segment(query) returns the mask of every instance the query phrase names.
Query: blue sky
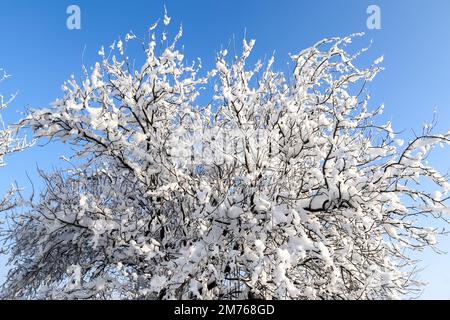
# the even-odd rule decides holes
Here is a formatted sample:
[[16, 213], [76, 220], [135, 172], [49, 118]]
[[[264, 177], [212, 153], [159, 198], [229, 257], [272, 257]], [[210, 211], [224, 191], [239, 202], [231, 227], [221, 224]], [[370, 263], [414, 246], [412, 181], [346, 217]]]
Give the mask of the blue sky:
[[[420, 130], [423, 122], [431, 120], [435, 108], [438, 112], [439, 122], [436, 131], [450, 129], [450, 0], [421, 1], [417, 0], [391, 1], [338, 0], [334, 1], [262, 0], [221, 0], [112, 1], [100, 0], [79, 1], [53, 0], [30, 1], [20, 0], [1, 0], [0, 5], [0, 66], [13, 76], [0, 89], [3, 94], [19, 90], [19, 96], [4, 116], [7, 122], [16, 121], [27, 107], [45, 107], [56, 98], [61, 96], [61, 85], [71, 74], [80, 75], [82, 60], [88, 67], [96, 61], [98, 48], [108, 45], [131, 30], [138, 35], [145, 35], [147, 28], [163, 14], [166, 4], [174, 29], [183, 22], [185, 52], [188, 59], [202, 58], [205, 68], [212, 66], [216, 52], [222, 47], [227, 47], [234, 35], [238, 46], [244, 34], [257, 40], [254, 57], [263, 58], [276, 51], [277, 69], [287, 70], [288, 53], [295, 53], [325, 37], [342, 36], [361, 31], [367, 32], [365, 37], [357, 42], [363, 47], [373, 39], [374, 43], [366, 59], [386, 56], [383, 65], [386, 69], [370, 87], [374, 106], [384, 101], [386, 107], [383, 119], [393, 120], [395, 130], [403, 130], [406, 139]], [[44, 148], [36, 146], [23, 153], [6, 158], [9, 166], [0, 170], [0, 192], [4, 191], [13, 180], [29, 190], [26, 172], [36, 181], [36, 166], [46, 170], [60, 166], [59, 156], [70, 152], [57, 143]], [[417, 256], [423, 260], [421, 266], [426, 268], [419, 277], [429, 283], [421, 298], [450, 299], [450, 255], [437, 255], [427, 251]], [[66, 25], [66, 9], [71, 3], [81, 7], [82, 30], [67, 30]], [[382, 29], [369, 31], [366, 26], [367, 15], [366, 10], [371, 3], [381, 7]], [[450, 150], [436, 150], [429, 161], [445, 172], [450, 168]], [[450, 251], [450, 238], [443, 238], [441, 250]], [[5, 272], [5, 257], [0, 257], [0, 282]]]

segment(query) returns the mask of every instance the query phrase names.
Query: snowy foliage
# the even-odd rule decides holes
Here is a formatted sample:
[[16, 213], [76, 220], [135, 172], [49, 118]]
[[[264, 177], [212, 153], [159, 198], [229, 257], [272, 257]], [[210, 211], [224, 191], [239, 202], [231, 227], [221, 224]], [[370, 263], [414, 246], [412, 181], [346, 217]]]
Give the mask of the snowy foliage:
[[[5, 166], [4, 157], [9, 154], [22, 150], [26, 147], [26, 142], [17, 138], [17, 128], [6, 127], [0, 113], [0, 168]], [[13, 187], [8, 191], [6, 195], [0, 195], [0, 213], [8, 210], [15, 206], [16, 203], [12, 199], [17, 190]], [[0, 94], [0, 112], [4, 109], [15, 99], [15, 94], [8, 98]], [[0, 69], [0, 84], [10, 76], [2, 69]]]
[[[381, 69], [379, 59], [369, 68], [357, 68], [356, 61], [361, 52], [349, 54], [349, 45], [354, 37], [326, 39], [292, 57], [294, 68], [289, 76], [272, 69], [273, 60], [250, 67], [248, 61], [255, 41], [243, 41], [243, 52], [230, 58], [226, 49], [218, 54], [215, 69], [200, 77], [200, 66], [185, 63], [183, 53], [176, 48], [181, 31], [170, 44], [164, 32], [160, 45], [153, 33], [147, 42], [132, 34], [112, 46], [110, 53], [100, 50], [101, 60], [80, 83], [71, 78], [64, 86], [65, 95], [50, 108], [33, 110], [23, 122], [35, 132], [37, 138], [61, 140], [73, 146], [77, 162], [71, 170], [42, 174], [46, 185], [37, 202], [30, 203], [31, 209], [13, 222], [9, 234], [12, 269], [3, 288], [3, 296], [11, 298], [94, 299], [116, 298], [139, 299], [227, 299], [245, 298], [284, 299], [390, 299], [399, 297], [420, 285], [413, 278], [414, 263], [408, 252], [435, 245], [436, 230], [422, 226], [417, 219], [422, 215], [444, 219], [448, 211], [445, 201], [450, 188], [447, 179], [426, 163], [425, 158], [435, 145], [449, 142], [450, 134], [433, 134], [428, 130], [403, 146], [389, 124], [379, 124], [376, 120], [383, 107], [371, 109], [365, 87]], [[128, 41], [142, 41], [146, 61], [138, 68], [125, 55]], [[203, 87], [210, 88], [201, 94], [213, 93], [211, 104], [201, 106], [197, 101]], [[422, 179], [433, 181], [436, 192], [430, 193], [420, 187]], [[171, 23], [166, 14], [164, 25]]]

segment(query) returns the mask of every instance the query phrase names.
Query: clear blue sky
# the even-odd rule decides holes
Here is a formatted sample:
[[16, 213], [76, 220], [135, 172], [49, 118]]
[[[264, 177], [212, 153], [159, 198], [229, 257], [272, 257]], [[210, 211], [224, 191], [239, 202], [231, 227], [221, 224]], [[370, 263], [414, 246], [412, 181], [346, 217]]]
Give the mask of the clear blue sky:
[[[263, 58], [275, 50], [279, 69], [287, 70], [288, 52], [295, 53], [325, 37], [342, 36], [361, 31], [366, 32], [366, 38], [358, 42], [363, 46], [373, 39], [374, 43], [367, 57], [371, 59], [384, 54], [386, 69], [370, 87], [374, 103], [384, 102], [386, 106], [384, 118], [392, 120], [396, 130], [405, 130], [405, 138], [411, 137], [412, 129], [419, 131], [423, 122], [431, 120], [433, 109], [437, 109], [439, 117], [438, 131], [450, 127], [450, 0], [421, 1], [417, 0], [391, 1], [338, 0], [332, 1], [264, 0], [224, 0], [160, 1], [52, 0], [30, 1], [18, 0], [0, 0], [0, 66], [14, 76], [0, 87], [2, 93], [19, 90], [19, 96], [5, 116], [6, 121], [16, 121], [27, 106], [44, 107], [61, 95], [60, 85], [72, 74], [80, 74], [83, 49], [85, 49], [84, 62], [88, 67], [94, 62], [101, 44], [106, 46], [132, 29], [138, 35], [145, 35], [147, 28], [163, 14], [163, 5], [167, 5], [173, 28], [183, 22], [186, 54], [189, 59], [201, 57], [206, 68], [213, 64], [215, 54], [222, 46], [226, 47], [234, 35], [238, 45], [246, 30], [247, 37], [258, 39], [253, 56]], [[8, 166], [0, 171], [0, 192], [4, 191], [14, 179], [22, 186], [29, 189], [25, 171], [35, 180], [37, 165], [46, 170], [62, 165], [57, 157], [70, 152], [59, 144], [44, 147], [34, 147], [23, 153], [7, 158]], [[421, 279], [429, 283], [421, 298], [450, 299], [450, 255], [437, 256], [428, 251], [418, 256], [423, 259]], [[366, 30], [366, 10], [369, 4], [379, 5], [381, 9], [382, 30]], [[66, 9], [71, 3], [81, 7], [82, 30], [71, 30], [66, 29]], [[438, 150], [429, 160], [444, 172], [450, 168], [450, 150]], [[442, 239], [441, 249], [450, 252], [450, 238]], [[0, 257], [0, 282], [3, 278], [5, 257]]]

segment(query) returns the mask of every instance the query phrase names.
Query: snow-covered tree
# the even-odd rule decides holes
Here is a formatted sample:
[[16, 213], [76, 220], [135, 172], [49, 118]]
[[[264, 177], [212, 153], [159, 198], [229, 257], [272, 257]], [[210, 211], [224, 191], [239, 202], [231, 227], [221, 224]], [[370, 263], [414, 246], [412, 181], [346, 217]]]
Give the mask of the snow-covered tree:
[[[26, 146], [25, 140], [17, 138], [17, 128], [7, 127], [4, 123], [0, 113], [0, 168], [5, 166], [4, 157], [9, 154], [23, 150]], [[8, 210], [14, 207], [16, 203], [13, 199], [13, 195], [17, 192], [16, 188], [11, 188], [6, 195], [0, 195], [0, 213]], [[12, 95], [9, 99], [0, 94], [0, 112], [8, 106], [14, 99], [16, 95]], [[4, 70], [0, 68], [0, 84], [10, 76], [4, 71]]]
[[[405, 143], [396, 136], [390, 123], [380, 124], [377, 117], [383, 108], [371, 108], [365, 87], [381, 69], [379, 58], [368, 68], [358, 68], [355, 61], [363, 51], [349, 54], [352, 37], [326, 39], [292, 57], [294, 67], [290, 75], [272, 70], [273, 59], [250, 67], [248, 60], [255, 42], [244, 40], [242, 53], [229, 58], [227, 50], [218, 53], [215, 69], [200, 77], [200, 66], [185, 63], [183, 53], [176, 47], [181, 31], [170, 44], [164, 32], [159, 44], [153, 26], [149, 41], [140, 40], [132, 33], [114, 44], [109, 53], [100, 50], [101, 61], [78, 83], [73, 77], [64, 86], [65, 95], [50, 108], [33, 110], [24, 121], [40, 139], [57, 139], [71, 145], [77, 159], [71, 169], [42, 175], [46, 186], [28, 211], [15, 218], [9, 233], [12, 269], [3, 288], [3, 297], [11, 298], [94, 299], [116, 298], [139, 299], [387, 299], [400, 297], [421, 285], [414, 278], [414, 262], [410, 257], [410, 251], [436, 245], [436, 230], [422, 225], [419, 216], [445, 219], [447, 194], [450, 190], [447, 179], [424, 160], [435, 145], [450, 143], [450, 133], [434, 134], [426, 127], [423, 134]], [[125, 49], [131, 40], [142, 42], [145, 54], [144, 64], [139, 67], [126, 56]], [[214, 96], [206, 106], [196, 101], [200, 94]], [[434, 193], [423, 187], [425, 178], [434, 183]], [[166, 16], [163, 21], [166, 26], [171, 20]]]

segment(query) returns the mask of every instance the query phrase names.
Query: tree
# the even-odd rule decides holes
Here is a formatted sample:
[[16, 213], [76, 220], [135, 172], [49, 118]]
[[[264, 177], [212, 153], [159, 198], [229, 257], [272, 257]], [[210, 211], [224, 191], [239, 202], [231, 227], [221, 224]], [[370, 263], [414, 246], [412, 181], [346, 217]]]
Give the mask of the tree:
[[[9, 298], [96, 299], [116, 298], [139, 299], [231, 299], [241, 298], [286, 299], [388, 299], [400, 297], [421, 285], [414, 278], [414, 263], [409, 252], [436, 245], [436, 229], [426, 227], [416, 220], [420, 215], [443, 220], [448, 210], [445, 196], [450, 190], [448, 180], [425, 162], [425, 158], [436, 144], [449, 144], [450, 133], [434, 135], [430, 128], [403, 146], [389, 123], [380, 124], [377, 118], [383, 108], [370, 109], [366, 86], [381, 69], [379, 58], [369, 68], [358, 68], [355, 61], [364, 50], [351, 55], [349, 45], [355, 36], [326, 39], [291, 57], [295, 67], [289, 77], [272, 69], [274, 59], [248, 67], [248, 59], [255, 42], [244, 40], [242, 54], [229, 58], [226, 49], [217, 54], [216, 69], [199, 78], [200, 67], [184, 63], [184, 55], [176, 47], [182, 30], [169, 45], [164, 32], [159, 46], [155, 34], [147, 41], [130, 34], [113, 45], [109, 54], [100, 49], [101, 60], [79, 83], [72, 78], [64, 86], [65, 95], [50, 108], [31, 111], [23, 123], [33, 130], [37, 138], [63, 141], [73, 146], [77, 160], [71, 169], [42, 175], [46, 185], [37, 201], [11, 225], [8, 236], [13, 267], [3, 287], [3, 296]], [[142, 42], [146, 59], [141, 67], [136, 67], [124, 54], [124, 47], [130, 40]], [[210, 104], [199, 106], [196, 101], [204, 86], [214, 92]], [[421, 184], [422, 178], [434, 182], [436, 191], [430, 193]], [[171, 21], [165, 15], [164, 25]]]
[[[7, 127], [4, 125], [2, 117], [0, 115], [0, 167], [5, 167], [4, 157], [9, 154], [23, 150], [26, 146], [26, 140], [17, 138], [17, 128]], [[0, 198], [0, 213], [4, 212], [13, 208], [17, 204], [13, 199], [14, 194], [16, 193], [17, 189], [13, 187], [7, 193], [3, 198]], [[6, 108], [14, 99], [16, 95], [12, 95], [9, 99], [5, 99], [5, 97], [0, 94], [0, 111]], [[2, 69], [0, 69], [0, 84], [10, 76]]]

